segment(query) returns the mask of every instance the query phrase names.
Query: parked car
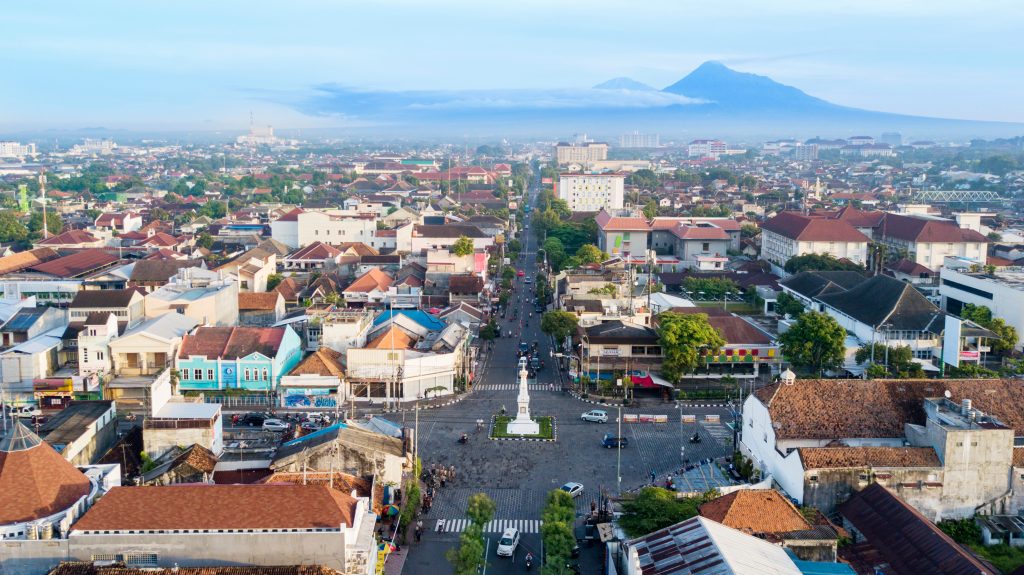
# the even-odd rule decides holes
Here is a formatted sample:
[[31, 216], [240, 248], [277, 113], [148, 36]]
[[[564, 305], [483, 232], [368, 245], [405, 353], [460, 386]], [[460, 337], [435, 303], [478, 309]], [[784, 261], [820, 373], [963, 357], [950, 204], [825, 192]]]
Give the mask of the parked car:
[[628, 439], [625, 437], [617, 437], [609, 433], [610, 434], [606, 434], [602, 440], [602, 445], [606, 448], [623, 448], [627, 447], [628, 443]]
[[522, 270], [518, 270], [517, 272], [517, 276], [520, 277], [521, 277], [525, 276], [525, 272]]
[[506, 528], [499, 541], [497, 549], [497, 555], [512, 557], [520, 539], [520, 531], [514, 528]]
[[528, 285], [532, 284], [532, 279], [527, 277], [524, 281], [525, 284]]
[[38, 407], [30, 405], [22, 405], [20, 406], [4, 406], [4, 410], [8, 416], [14, 415], [13, 416], [21, 418], [28, 418], [41, 416], [42, 412]]
[[258, 426], [262, 426], [264, 422], [269, 418], [261, 413], [251, 412], [246, 414], [239, 420], [239, 424], [253, 427]]
[[568, 482], [560, 488], [574, 498], [583, 494], [584, 490], [584, 486], [582, 484], [575, 482]]
[[287, 423], [278, 419], [267, 419], [262, 423], [262, 428], [264, 431], [283, 432], [288, 431], [291, 426]]
[[598, 409], [594, 409], [584, 413], [581, 416], [581, 420], [586, 421], [601, 423], [606, 423], [608, 419], [608, 416], [606, 411]]
[[306, 421], [301, 424], [301, 429], [304, 431], [310, 431], [310, 432], [319, 430], [322, 427], [318, 423], [311, 421]]

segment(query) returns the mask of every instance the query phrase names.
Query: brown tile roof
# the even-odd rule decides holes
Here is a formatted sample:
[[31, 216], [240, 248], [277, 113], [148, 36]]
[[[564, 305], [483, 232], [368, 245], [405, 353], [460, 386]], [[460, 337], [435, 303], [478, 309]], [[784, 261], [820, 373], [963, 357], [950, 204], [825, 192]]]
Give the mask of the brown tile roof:
[[825, 447], [823, 448], [801, 448], [799, 452], [805, 470], [816, 469], [838, 469], [876, 467], [941, 467], [941, 463], [934, 449], [930, 447]]
[[[846, 206], [838, 211], [834, 218], [839, 220], [844, 221], [857, 228], [877, 227], [886, 214], [881, 211], [868, 211], [860, 210], [852, 206]], [[836, 198], [836, 195], [831, 196]]]
[[286, 328], [274, 327], [201, 327], [193, 334], [184, 336], [178, 358], [186, 359], [190, 356], [204, 356], [208, 358], [237, 359], [255, 353], [259, 353], [269, 358], [274, 358], [283, 339]]
[[732, 528], [751, 534], [780, 534], [789, 532], [810, 530], [812, 526], [788, 499], [773, 489], [742, 489], [712, 500], [699, 506], [699, 514]]
[[359, 256], [371, 256], [380, 255], [378, 250], [362, 242], [344, 242], [335, 246], [341, 251], [346, 252], [350, 251]]
[[366, 348], [373, 349], [411, 349], [415, 341], [402, 330], [393, 324], [390, 328], [384, 331], [373, 340], [365, 345]]
[[378, 268], [371, 268], [371, 269], [357, 279], [343, 291], [348, 292], [369, 292], [375, 289], [385, 291], [390, 287], [393, 282], [393, 278]]
[[730, 239], [729, 234], [724, 230], [720, 228], [707, 226], [696, 226], [681, 224], [671, 230], [673, 234], [681, 239], [688, 240], [726, 240]]
[[131, 288], [116, 290], [85, 290], [77, 292], [73, 300], [69, 305], [69, 309], [82, 308], [119, 308], [129, 306], [130, 302], [138, 293], [137, 289]]
[[101, 249], [95, 248], [81, 251], [73, 254], [48, 261], [31, 267], [33, 271], [64, 278], [73, 278], [102, 268], [120, 260]]
[[999, 573], [977, 559], [912, 507], [875, 482], [857, 493], [840, 506], [839, 510], [879, 553], [881, 560], [890, 564], [894, 573], [942, 575], [980, 575], [984, 573]]
[[955, 222], [920, 218], [895, 214], [886, 214], [880, 229], [881, 237], [890, 237], [908, 241], [957, 243], [964, 242], [987, 243], [988, 239], [983, 235], [973, 230], [962, 228]]
[[59, 254], [51, 248], [42, 247], [13, 254], [12, 255], [0, 258], [0, 275], [20, 271], [45, 262], [58, 258]]
[[69, 230], [37, 242], [38, 245], [46, 246], [49, 245], [67, 245], [87, 243], [93, 243], [99, 241], [96, 237], [83, 230]]
[[[370, 479], [364, 478], [338, 471], [332, 473], [328, 471], [285, 472], [277, 471], [263, 478], [256, 483], [271, 484], [288, 484], [327, 485], [344, 493], [350, 493], [354, 490], [359, 497], [372, 497], [374, 511], [379, 513], [383, 504], [383, 497], [384, 487], [380, 482], [375, 485]], [[371, 489], [375, 490], [372, 494]]]
[[304, 287], [296, 279], [289, 277], [281, 281], [278, 286], [273, 289], [282, 295], [286, 301], [296, 301], [298, 298]]
[[338, 529], [341, 525], [352, 526], [357, 502], [349, 495], [322, 485], [227, 485], [184, 484], [167, 486], [113, 487], [72, 528], [79, 531], [197, 529], [308, 529], [319, 528]]
[[259, 292], [255, 293], [249, 292], [242, 292], [238, 294], [238, 305], [240, 311], [251, 310], [271, 311], [276, 309], [279, 300], [283, 296], [278, 292], [275, 291], [271, 292]]
[[478, 294], [483, 291], [484, 283], [483, 279], [477, 275], [451, 275], [449, 278], [449, 289], [450, 293], [459, 294]]
[[330, 348], [322, 347], [304, 359], [291, 370], [288, 375], [314, 375], [344, 377], [343, 360], [343, 354]]
[[334, 569], [318, 565], [272, 566], [214, 566], [206, 567], [134, 568], [118, 566], [103, 566], [88, 562], [61, 562], [57, 567], [50, 571], [47, 575], [343, 575]]
[[321, 260], [334, 258], [340, 255], [342, 251], [330, 245], [318, 241], [298, 250], [287, 257], [288, 260]]
[[818, 241], [869, 242], [869, 238], [846, 222], [822, 218], [805, 216], [794, 212], [782, 212], [762, 224], [762, 229], [778, 234], [791, 239], [803, 241]]
[[175, 276], [180, 269], [194, 267], [199, 267], [200, 261], [195, 259], [187, 260], [159, 260], [155, 259], [151, 260], [146, 259], [136, 262], [132, 270], [129, 280], [133, 282], [167, 282], [171, 277]]
[[275, 221], [287, 222], [293, 221], [297, 223], [298, 215], [305, 212], [300, 208], [295, 208], [280, 217]]
[[69, 463], [58, 452], [32, 432], [20, 421], [14, 420], [9, 435], [0, 441], [0, 525], [43, 518], [67, 509], [90, 491], [90, 482], [84, 474]]
[[602, 231], [648, 231], [651, 229], [646, 219], [642, 217], [622, 217], [614, 216], [603, 210], [594, 218], [598, 226]]
[[836, 379], [814, 380], [798, 379], [791, 385], [772, 384], [753, 393], [768, 408], [778, 439], [822, 439], [904, 437], [904, 423], [924, 424], [925, 419], [923, 403], [924, 398], [942, 397], [946, 390], [950, 391], [952, 401], [959, 403], [962, 399], [971, 399], [975, 408], [997, 418], [1014, 430], [1017, 436], [1024, 435], [1024, 389], [1024, 380], [1013, 379], [947, 380], [844, 380]]

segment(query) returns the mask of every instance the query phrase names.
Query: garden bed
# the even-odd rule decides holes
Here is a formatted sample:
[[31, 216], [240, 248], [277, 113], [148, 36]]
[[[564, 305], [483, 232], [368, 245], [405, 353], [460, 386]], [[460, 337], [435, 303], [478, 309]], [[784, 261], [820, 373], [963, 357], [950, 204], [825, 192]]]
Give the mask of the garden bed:
[[490, 439], [503, 440], [527, 440], [554, 441], [556, 438], [555, 420], [553, 416], [543, 416], [535, 417], [532, 419], [540, 424], [540, 433], [536, 435], [527, 435], [509, 434], [507, 431], [507, 426], [514, 418], [510, 416], [494, 416], [491, 427], [490, 434]]

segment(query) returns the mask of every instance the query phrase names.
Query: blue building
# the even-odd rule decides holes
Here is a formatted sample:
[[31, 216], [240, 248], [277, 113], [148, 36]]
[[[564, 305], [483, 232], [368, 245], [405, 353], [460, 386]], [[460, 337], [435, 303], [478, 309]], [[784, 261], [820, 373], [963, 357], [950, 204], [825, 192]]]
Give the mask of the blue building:
[[301, 339], [291, 328], [287, 327], [199, 327], [195, 333], [184, 337], [176, 359], [176, 366], [179, 372], [179, 389], [185, 391], [238, 389], [256, 391], [273, 391], [278, 388], [281, 376], [289, 372], [302, 358]]

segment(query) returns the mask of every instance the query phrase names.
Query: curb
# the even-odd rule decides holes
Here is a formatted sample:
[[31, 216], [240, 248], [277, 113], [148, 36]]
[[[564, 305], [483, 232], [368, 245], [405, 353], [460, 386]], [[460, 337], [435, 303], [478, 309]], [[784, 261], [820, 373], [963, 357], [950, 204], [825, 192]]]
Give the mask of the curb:
[[582, 402], [595, 405], [611, 407], [630, 407], [620, 403], [616, 403], [602, 402], [585, 398], [578, 394], [574, 392], [570, 391], [570, 395], [574, 398]]
[[540, 438], [514, 437], [494, 437], [493, 435], [494, 427], [496, 423], [496, 415], [492, 415], [491, 420], [490, 427], [488, 431], [488, 439], [494, 441], [511, 441], [534, 442], [557, 442], [557, 418], [554, 416], [544, 416], [551, 418], [552, 430], [552, 438], [548, 439]]

